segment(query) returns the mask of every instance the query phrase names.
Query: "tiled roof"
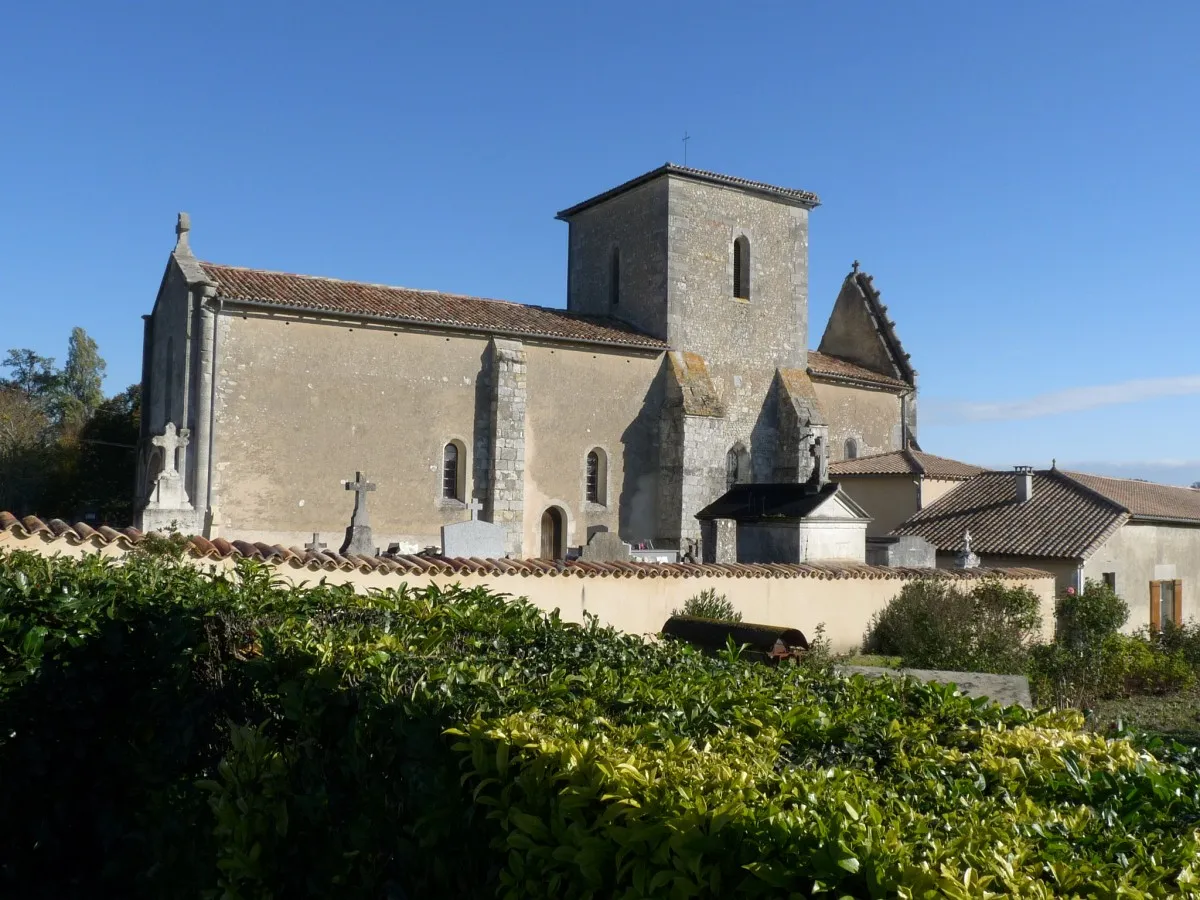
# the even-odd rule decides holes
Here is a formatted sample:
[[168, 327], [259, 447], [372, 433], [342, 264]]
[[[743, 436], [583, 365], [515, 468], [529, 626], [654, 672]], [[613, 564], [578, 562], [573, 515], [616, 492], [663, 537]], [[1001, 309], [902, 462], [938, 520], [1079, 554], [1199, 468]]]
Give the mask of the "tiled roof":
[[1125, 508], [1133, 518], [1159, 519], [1200, 522], [1200, 490], [1156, 483], [1071, 472], [1061, 472], [1066, 476]]
[[954, 480], [966, 480], [985, 471], [982, 467], [914, 450], [900, 450], [832, 463], [829, 467], [831, 475], [842, 477], [849, 476], [900, 475], [923, 475], [927, 477]]
[[896, 528], [893, 534], [922, 536], [940, 550], [955, 551], [963, 548], [964, 531], [970, 529], [972, 548], [976, 553], [1081, 559], [1110, 536], [1129, 518], [1124, 507], [1082, 487], [1059, 471], [1034, 471], [1031, 499], [1022, 503], [1017, 500], [1017, 476], [1012, 472], [986, 472], [976, 476], [923, 509]]
[[[187, 553], [194, 559], [252, 558], [280, 566], [313, 571], [355, 570], [393, 574], [462, 575], [517, 575], [533, 577], [573, 577], [675, 578], [735, 577], [740, 578], [893, 579], [920, 577], [977, 578], [996, 573], [1015, 578], [1051, 577], [1039, 570], [1026, 568], [991, 570], [935, 570], [834, 563], [820, 564], [712, 564], [619, 562], [607, 563], [577, 561], [563, 562], [534, 559], [451, 559], [415, 556], [373, 557], [309, 551], [298, 548], [193, 536], [188, 538]], [[97, 549], [116, 543], [121, 550], [133, 549], [145, 538], [137, 528], [93, 528], [83, 523], [70, 524], [56, 518], [46, 522], [31, 516], [19, 519], [7, 512], [0, 512], [0, 537], [9, 532], [18, 538], [39, 535], [52, 542], [60, 540], [72, 545], [89, 544]]]
[[643, 184], [662, 175], [668, 174], [696, 181], [741, 189], [778, 198], [808, 209], [816, 208], [821, 202], [815, 193], [804, 190], [777, 186], [765, 183], [675, 164], [669, 162], [663, 165], [558, 213], [556, 218], [566, 219], [584, 210]]
[[439, 292], [228, 266], [205, 262], [200, 264], [207, 276], [218, 284], [218, 295], [226, 299], [282, 308], [291, 307], [322, 312], [350, 314], [392, 322], [446, 327], [455, 329], [662, 350], [667, 344], [613, 318], [577, 315], [563, 310]]
[[899, 379], [884, 375], [843, 359], [813, 350], [808, 351], [808, 371], [810, 375], [818, 378], [825, 377], [877, 384], [883, 386], [907, 390], [911, 389], [911, 385]]

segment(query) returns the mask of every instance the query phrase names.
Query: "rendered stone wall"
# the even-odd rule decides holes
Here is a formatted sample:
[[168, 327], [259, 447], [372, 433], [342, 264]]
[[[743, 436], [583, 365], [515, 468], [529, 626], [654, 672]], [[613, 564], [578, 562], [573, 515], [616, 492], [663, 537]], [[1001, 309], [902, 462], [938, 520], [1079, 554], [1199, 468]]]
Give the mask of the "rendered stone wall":
[[1126, 626], [1127, 632], [1150, 626], [1150, 581], [1182, 580], [1182, 619], [1200, 619], [1200, 527], [1174, 526], [1132, 523], [1125, 525], [1095, 552], [1084, 565], [1084, 577], [1099, 581], [1107, 571], [1116, 573], [1116, 592], [1129, 604], [1130, 616]]
[[918, 501], [920, 490], [918, 483], [919, 477], [914, 475], [862, 476], [834, 478], [841, 486], [843, 491], [873, 517], [867, 528], [867, 535], [871, 537], [885, 535], [921, 509]]
[[892, 392], [859, 388], [846, 385], [824, 382], [814, 378], [814, 388], [829, 425], [831, 461], [843, 460], [846, 438], [854, 438], [857, 444], [859, 457], [903, 449], [902, 406], [900, 396]]
[[[627, 541], [657, 538], [658, 428], [662, 405], [662, 354], [630, 354], [596, 349], [573, 350], [528, 343], [525, 347], [527, 374], [524, 498], [524, 543], [527, 555], [534, 555], [540, 546], [541, 515], [553, 505], [567, 512], [567, 546], [586, 545], [589, 533], [601, 528], [618, 534]], [[597, 504], [586, 500], [586, 457], [592, 449], [598, 449], [606, 465], [605, 494]]]

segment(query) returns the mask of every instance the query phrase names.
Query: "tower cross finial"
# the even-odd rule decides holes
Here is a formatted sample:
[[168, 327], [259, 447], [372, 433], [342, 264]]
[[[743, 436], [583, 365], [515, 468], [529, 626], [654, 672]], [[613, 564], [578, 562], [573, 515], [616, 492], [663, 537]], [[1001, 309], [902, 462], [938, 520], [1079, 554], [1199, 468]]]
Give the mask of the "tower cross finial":
[[692, 139], [686, 130], [682, 139], [683, 147], [683, 160], [684, 166], [687, 166], [687, 162], [688, 142]]

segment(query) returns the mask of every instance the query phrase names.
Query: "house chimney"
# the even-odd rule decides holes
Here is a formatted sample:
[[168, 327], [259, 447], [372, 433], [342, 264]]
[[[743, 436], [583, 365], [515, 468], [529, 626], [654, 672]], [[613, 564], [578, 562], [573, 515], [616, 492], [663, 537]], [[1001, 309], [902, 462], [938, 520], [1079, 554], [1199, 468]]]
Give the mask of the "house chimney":
[[1033, 489], [1033, 468], [1030, 466], [1015, 466], [1015, 471], [1017, 494], [1017, 499], [1019, 503], [1024, 503], [1032, 499]]

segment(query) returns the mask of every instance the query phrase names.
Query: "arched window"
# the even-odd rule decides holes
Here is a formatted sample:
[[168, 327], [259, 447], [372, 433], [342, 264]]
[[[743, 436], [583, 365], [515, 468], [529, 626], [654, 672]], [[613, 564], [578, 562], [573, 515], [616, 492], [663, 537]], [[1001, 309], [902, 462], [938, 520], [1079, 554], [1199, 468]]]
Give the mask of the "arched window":
[[733, 296], [738, 299], [748, 300], [750, 296], [750, 247], [749, 240], [744, 234], [735, 239], [733, 246]]
[[442, 479], [442, 498], [447, 499], [462, 500], [461, 487], [462, 487], [461, 468], [463, 460], [463, 455], [457, 442], [452, 441], [444, 446], [443, 454]]
[[750, 481], [750, 461], [749, 454], [741, 443], [737, 443], [726, 454], [726, 483], [727, 489], [731, 488], [736, 484]]
[[585, 473], [585, 498], [587, 502], [604, 505], [607, 503], [607, 462], [606, 455], [602, 449], [596, 448], [589, 452], [586, 458]]
[[858, 458], [858, 446], [856, 440], [853, 438], [849, 438], [845, 440], [844, 449], [844, 460], [852, 460]]
[[615, 306], [619, 305], [620, 297], [620, 255], [619, 248], [613, 247], [610, 263], [610, 301], [611, 305]]

